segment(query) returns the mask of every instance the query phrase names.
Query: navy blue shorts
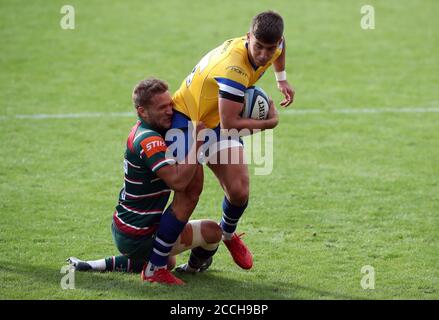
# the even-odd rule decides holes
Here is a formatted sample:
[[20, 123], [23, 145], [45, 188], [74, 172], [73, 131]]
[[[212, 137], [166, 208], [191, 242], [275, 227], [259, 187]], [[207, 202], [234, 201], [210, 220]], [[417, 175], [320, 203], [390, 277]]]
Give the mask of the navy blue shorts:
[[[194, 140], [191, 134], [189, 136], [189, 129], [193, 130], [193, 125], [189, 117], [178, 111], [174, 110], [171, 128], [167, 131], [165, 139], [169, 149], [172, 153], [173, 157], [180, 161], [184, 160], [193, 144]], [[203, 163], [209, 157], [221, 150], [232, 147], [243, 146], [243, 140], [237, 135], [228, 136], [223, 134], [221, 131], [220, 125], [212, 129], [207, 128], [201, 132], [199, 138], [204, 141], [199, 158]]]

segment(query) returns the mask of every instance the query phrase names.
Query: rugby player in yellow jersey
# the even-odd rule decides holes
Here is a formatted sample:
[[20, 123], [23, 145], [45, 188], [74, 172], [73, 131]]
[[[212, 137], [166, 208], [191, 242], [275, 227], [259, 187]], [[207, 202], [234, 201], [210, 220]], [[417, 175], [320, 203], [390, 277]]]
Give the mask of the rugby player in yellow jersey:
[[[246, 36], [225, 41], [223, 44], [206, 54], [194, 68], [173, 97], [175, 106], [171, 128], [181, 128], [186, 134], [190, 121], [202, 121], [207, 128], [214, 129], [217, 136], [213, 150], [210, 141], [206, 141], [209, 152], [208, 166], [215, 174], [225, 193], [222, 219], [220, 225], [223, 232], [223, 239], [235, 262], [243, 269], [250, 269], [253, 264], [252, 254], [235, 231], [239, 220], [247, 206], [249, 197], [249, 174], [244, 158], [243, 146], [241, 140], [223, 141], [219, 129], [243, 129], [256, 130], [273, 129], [278, 123], [278, 115], [273, 102], [271, 101], [267, 119], [259, 120], [244, 118], [240, 116], [243, 106], [245, 89], [256, 83], [268, 68], [273, 64], [278, 87], [285, 98], [280, 104], [285, 107], [293, 102], [294, 91], [287, 81], [285, 69], [285, 39], [283, 35], [283, 18], [272, 10], [258, 14], [253, 18], [250, 30]], [[184, 213], [189, 217], [197, 203], [203, 186], [203, 167], [198, 165], [197, 171], [185, 191], [187, 196], [182, 198], [185, 203], [180, 207], [189, 209]], [[189, 149], [190, 141], [174, 140], [167, 140], [168, 145], [177, 144], [176, 151], [185, 150], [184, 156]], [[239, 164], [219, 163], [211, 159], [220, 159], [224, 153], [230, 158], [239, 160]]]

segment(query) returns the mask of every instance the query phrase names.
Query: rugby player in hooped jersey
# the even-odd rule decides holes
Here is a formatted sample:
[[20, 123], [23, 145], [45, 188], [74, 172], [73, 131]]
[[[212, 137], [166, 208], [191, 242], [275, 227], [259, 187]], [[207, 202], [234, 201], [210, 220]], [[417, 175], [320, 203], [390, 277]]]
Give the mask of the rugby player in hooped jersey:
[[[141, 272], [141, 278], [145, 281], [180, 285], [185, 283], [170, 272], [175, 264], [175, 255], [192, 248], [188, 263], [181, 268], [180, 272], [199, 272], [208, 268], [221, 240], [221, 229], [215, 221], [207, 220], [193, 220], [188, 222], [189, 217], [186, 212], [192, 212], [195, 207], [187, 207], [188, 203], [181, 198], [187, 195], [186, 188], [196, 188], [190, 183], [200, 164], [193, 161], [178, 163], [173, 159], [166, 156], [167, 147], [163, 138], [170, 126], [173, 113], [173, 102], [166, 83], [157, 79], [152, 78], [141, 81], [133, 90], [133, 102], [138, 114], [139, 119], [128, 136], [124, 162], [124, 185], [119, 195], [119, 201], [113, 216], [112, 229], [113, 238], [118, 249], [122, 255], [99, 260], [85, 261], [72, 257], [66, 259], [79, 271], [112, 271]], [[201, 146], [202, 142], [193, 143], [188, 156], [193, 156]], [[172, 188], [174, 195], [172, 203], [165, 209]], [[202, 122], [198, 122], [194, 135], [205, 127]]]
[[[253, 264], [252, 254], [242, 240], [240, 235], [236, 234], [237, 225], [248, 204], [249, 194], [249, 176], [241, 140], [226, 141], [222, 133], [225, 129], [238, 129], [259, 130], [272, 129], [278, 125], [278, 115], [274, 105], [271, 101], [267, 119], [261, 120], [242, 118], [240, 114], [243, 108], [245, 88], [253, 86], [269, 67], [273, 65], [278, 87], [285, 98], [280, 104], [285, 107], [293, 102], [294, 91], [286, 80], [285, 63], [286, 42], [283, 33], [283, 18], [272, 10], [258, 14], [253, 18], [250, 30], [246, 36], [228, 40], [204, 56], [181, 85], [173, 97], [175, 106], [171, 127], [186, 130], [190, 121], [202, 121], [206, 126], [216, 132], [217, 138], [211, 146], [208, 141], [203, 147], [208, 151], [207, 166], [213, 171], [225, 193], [222, 205], [223, 212], [220, 224], [224, 242], [235, 262], [243, 269], [250, 269]], [[203, 168], [199, 166], [192, 179], [191, 185], [196, 187], [186, 189], [187, 195], [181, 198], [187, 203], [183, 207], [188, 209], [195, 208], [203, 185]], [[184, 149], [187, 153], [191, 145], [181, 140], [171, 143], [177, 143], [177, 149]], [[220, 159], [239, 159], [239, 163], [221, 163]], [[192, 212], [186, 211], [186, 217]], [[170, 148], [171, 142], [167, 141]]]

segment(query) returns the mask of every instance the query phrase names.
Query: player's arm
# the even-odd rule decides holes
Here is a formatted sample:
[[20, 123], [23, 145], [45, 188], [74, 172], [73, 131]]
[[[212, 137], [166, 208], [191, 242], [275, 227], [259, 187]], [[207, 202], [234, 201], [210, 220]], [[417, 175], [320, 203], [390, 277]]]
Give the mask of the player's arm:
[[184, 191], [192, 179], [196, 171], [197, 163], [193, 164], [189, 163], [176, 163], [174, 164], [167, 165], [157, 170], [156, 175], [164, 181], [169, 187], [175, 191]]
[[[182, 163], [174, 163], [166, 165], [160, 168], [155, 172], [157, 176], [163, 180], [169, 187], [175, 191], [181, 191], [185, 190], [188, 185], [191, 181], [196, 171], [197, 166], [199, 166], [196, 155], [203, 141], [198, 141], [192, 144], [192, 146], [185, 159]], [[198, 122], [196, 129], [196, 135], [201, 130], [205, 128], [204, 124], [202, 122]]]
[[286, 73], [285, 69], [286, 59], [285, 60], [286, 54], [286, 45], [285, 38], [283, 38], [283, 42], [282, 51], [279, 57], [273, 62], [273, 66], [276, 76], [278, 89], [281, 91], [285, 98], [280, 104], [281, 106], [286, 107], [292, 103], [294, 99], [295, 92], [293, 88], [291, 87], [286, 79]]
[[258, 129], [263, 130], [268, 129], [272, 129], [277, 126], [278, 122], [278, 115], [274, 103], [270, 100], [270, 106], [268, 114], [267, 119], [263, 120], [259, 120], [247, 118], [242, 118], [240, 114], [241, 114], [243, 107], [243, 102], [234, 101], [220, 96], [219, 99], [219, 111], [221, 127], [223, 129], [238, 129], [236, 130], [248, 129], [251, 131]]

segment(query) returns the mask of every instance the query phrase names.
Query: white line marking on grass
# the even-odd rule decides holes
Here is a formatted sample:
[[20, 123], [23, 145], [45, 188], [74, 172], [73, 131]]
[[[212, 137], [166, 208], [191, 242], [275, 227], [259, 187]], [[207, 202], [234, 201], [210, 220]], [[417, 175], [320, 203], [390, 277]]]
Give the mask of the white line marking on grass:
[[[319, 114], [372, 114], [395, 113], [439, 113], [439, 108], [410, 108], [402, 107], [400, 108], [362, 108], [354, 109], [356, 108], [344, 109], [289, 109], [280, 111], [280, 115], [296, 115]], [[77, 113], [55, 114], [19, 114], [12, 116], [0, 116], [0, 120], [17, 119], [33, 119], [37, 120], [48, 119], [67, 119], [90, 118], [119, 117], [137, 117], [133, 112], [91, 112], [89, 113]]]
[[439, 113], [439, 108], [374, 108], [376, 109], [368, 108], [363, 109], [332, 109], [327, 110], [317, 109], [307, 109], [299, 110], [289, 109], [279, 113], [282, 114], [293, 115], [310, 114], [371, 114], [394, 113]]
[[132, 117], [136, 115], [131, 112], [119, 112], [121, 113], [113, 112], [107, 113], [97, 112], [92, 113], [78, 113], [56, 114], [39, 114], [15, 115], [15, 118], [20, 119], [66, 119], [87, 118], [91, 118], [112, 117]]

